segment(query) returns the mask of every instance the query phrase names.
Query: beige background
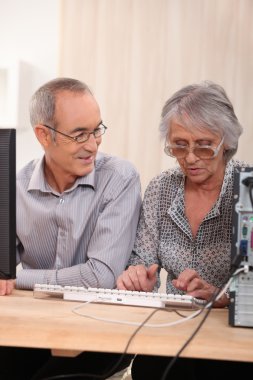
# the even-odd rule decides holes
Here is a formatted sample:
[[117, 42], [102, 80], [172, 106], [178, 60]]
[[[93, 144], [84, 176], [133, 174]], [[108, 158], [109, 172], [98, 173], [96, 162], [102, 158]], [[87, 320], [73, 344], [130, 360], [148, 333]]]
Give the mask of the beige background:
[[[85, 81], [90, 85], [100, 104], [104, 121], [110, 127], [104, 138], [103, 150], [125, 157], [132, 161], [140, 172], [144, 190], [151, 178], [165, 168], [174, 165], [174, 161], [163, 154], [158, 133], [158, 127], [161, 109], [165, 101], [182, 86], [205, 79], [212, 80], [224, 86], [234, 105], [235, 110], [244, 128], [237, 156], [253, 163], [252, 143], [253, 105], [253, 0], [35, 0], [0, 0], [0, 44], [1, 52], [0, 63], [5, 65], [6, 57], [9, 62], [22, 60], [30, 64], [29, 81], [32, 81], [31, 91], [22, 87], [22, 94], [27, 91], [27, 98], [41, 84], [59, 75], [72, 76]], [[19, 128], [17, 138], [17, 167], [21, 167], [29, 160], [41, 154], [41, 150], [28, 124], [23, 130]], [[29, 109], [26, 103], [25, 110]]]
[[233, 103], [237, 115], [244, 128], [237, 157], [253, 162], [251, 143], [252, 139], [253, 107], [253, 0], [62, 0], [61, 41], [59, 67], [60, 75], [77, 77], [90, 85], [101, 106], [103, 120], [109, 128], [104, 139], [103, 150], [122, 156], [132, 161], [140, 172], [144, 189], [152, 177], [164, 169], [174, 165], [174, 160], [165, 156], [159, 139], [158, 128], [161, 110], [164, 103], [175, 91], [185, 85], [207, 79], [217, 82], [224, 87]]

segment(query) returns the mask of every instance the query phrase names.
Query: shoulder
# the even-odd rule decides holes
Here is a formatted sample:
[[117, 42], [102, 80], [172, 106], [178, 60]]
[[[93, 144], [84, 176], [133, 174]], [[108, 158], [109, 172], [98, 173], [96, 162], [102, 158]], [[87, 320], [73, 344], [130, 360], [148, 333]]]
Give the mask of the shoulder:
[[247, 167], [253, 166], [253, 165], [251, 165], [248, 163], [242, 160], [235, 159], [231, 159], [229, 162], [232, 168]]
[[30, 179], [35, 169], [41, 160], [42, 159], [34, 159], [28, 163], [22, 168], [17, 172], [17, 180], [20, 181], [27, 179]]
[[148, 192], [153, 190], [154, 189], [159, 189], [178, 188], [179, 184], [180, 184], [184, 177], [184, 175], [179, 166], [171, 169], [164, 171], [152, 179], [149, 184], [147, 188]]
[[152, 204], [154, 208], [158, 207], [160, 202], [165, 203], [170, 203], [174, 198], [177, 193], [181, 183], [184, 179], [184, 175], [179, 167], [175, 167], [175, 168], [164, 171], [157, 176], [152, 179], [146, 189], [144, 196], [143, 202], [145, 205]]
[[232, 181], [234, 177], [234, 173], [237, 169], [250, 167], [250, 165], [244, 161], [236, 159], [232, 159], [227, 163], [226, 167], [224, 181], [228, 180], [230, 177]]
[[136, 169], [132, 163], [122, 158], [104, 153], [98, 153], [96, 160], [95, 166], [95, 170], [97, 174], [103, 173], [101, 174], [107, 173], [117, 177], [125, 178], [126, 179], [139, 177], [139, 175]]

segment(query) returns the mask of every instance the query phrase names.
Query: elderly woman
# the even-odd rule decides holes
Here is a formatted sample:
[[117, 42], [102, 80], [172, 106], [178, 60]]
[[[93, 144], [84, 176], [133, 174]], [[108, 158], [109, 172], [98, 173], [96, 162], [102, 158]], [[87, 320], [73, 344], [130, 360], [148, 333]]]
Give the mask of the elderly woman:
[[[165, 153], [177, 160], [178, 166], [162, 173], [153, 179], [146, 190], [134, 249], [131, 256], [128, 268], [117, 280], [117, 288], [122, 289], [148, 291], [156, 290], [159, 285], [157, 270], [163, 268], [167, 271], [167, 293], [183, 293], [207, 300], [222, 286], [228, 277], [230, 268], [230, 254], [232, 226], [232, 202], [234, 169], [238, 166], [243, 166], [247, 164], [231, 159], [237, 150], [238, 140], [242, 130], [231, 103], [222, 87], [211, 82], [202, 83], [186, 86], [174, 94], [164, 105], [160, 127], [161, 134], [165, 141]], [[137, 356], [133, 364], [132, 372], [133, 379], [159, 380], [168, 362], [168, 358], [155, 358]], [[174, 367], [170, 379], [181, 375], [190, 378], [201, 378], [208, 363], [217, 369], [215, 362], [184, 360], [184, 365], [180, 366], [180, 359]], [[226, 293], [214, 306], [221, 307], [227, 306], [229, 301]], [[220, 362], [220, 369], [224, 362]]]

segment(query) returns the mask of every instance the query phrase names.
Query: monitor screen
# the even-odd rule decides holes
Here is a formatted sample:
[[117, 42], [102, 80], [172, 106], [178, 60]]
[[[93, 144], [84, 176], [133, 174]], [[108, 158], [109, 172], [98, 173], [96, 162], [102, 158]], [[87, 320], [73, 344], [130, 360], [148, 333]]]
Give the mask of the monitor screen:
[[12, 279], [16, 277], [16, 130], [11, 128], [0, 128], [0, 279]]

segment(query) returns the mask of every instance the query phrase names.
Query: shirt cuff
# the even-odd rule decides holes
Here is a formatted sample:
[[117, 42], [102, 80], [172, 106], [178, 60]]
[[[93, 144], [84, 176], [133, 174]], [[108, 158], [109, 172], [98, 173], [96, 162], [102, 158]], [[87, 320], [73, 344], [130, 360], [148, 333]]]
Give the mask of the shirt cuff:
[[17, 274], [16, 283], [16, 288], [19, 289], [29, 289], [29, 290], [33, 289], [35, 284], [56, 284], [56, 271], [54, 270], [42, 270], [22, 269], [24, 270], [20, 270]]

